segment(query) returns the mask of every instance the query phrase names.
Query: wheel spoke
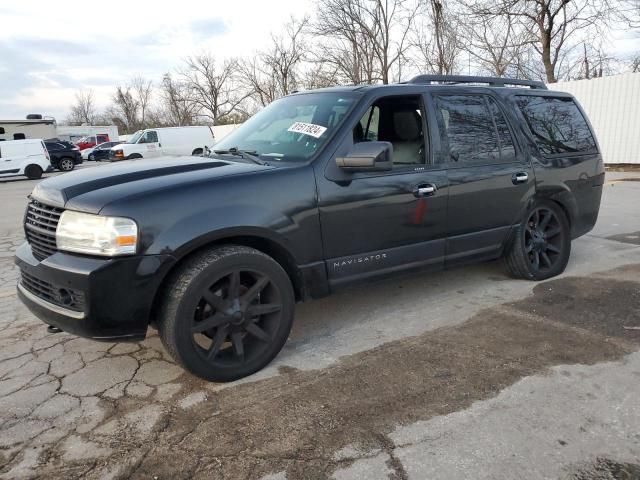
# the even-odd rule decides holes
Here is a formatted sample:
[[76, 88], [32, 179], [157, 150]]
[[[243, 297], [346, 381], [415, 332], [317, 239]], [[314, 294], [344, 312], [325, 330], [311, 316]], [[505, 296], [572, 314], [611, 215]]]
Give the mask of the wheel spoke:
[[220, 312], [206, 318], [192, 326], [191, 331], [193, 334], [202, 332], [210, 329], [216, 327], [223, 325], [224, 323], [228, 323], [228, 319], [227, 316]]
[[239, 297], [240, 277], [240, 271], [233, 271], [229, 276], [228, 299], [235, 299]]
[[534, 225], [537, 229], [538, 223], [539, 225], [540, 217], [539, 212], [540, 211], [536, 210], [533, 215], [532, 217], [533, 219]]
[[554, 245], [550, 243], [547, 243], [546, 249], [554, 253], [559, 253], [561, 252], [560, 248], [559, 248]]
[[540, 267], [540, 257], [538, 252], [533, 252], [533, 266], [537, 271]]
[[246, 328], [247, 332], [258, 339], [268, 343], [271, 342], [271, 338], [268, 333], [256, 324], [251, 322]]
[[544, 231], [547, 226], [549, 222], [552, 218], [553, 216], [552, 212], [548, 211], [545, 211], [544, 217], [542, 219], [539, 224], [539, 230]]
[[542, 251], [541, 250], [540, 255], [542, 260], [545, 265], [549, 268], [552, 266], [552, 263], [546, 252]]
[[213, 294], [210, 290], [206, 290], [203, 295], [203, 298], [209, 305], [217, 310], [221, 311], [226, 309], [226, 302], [221, 296]]
[[258, 295], [271, 281], [265, 276], [261, 276], [255, 283], [242, 297], [242, 302], [246, 305], [255, 299]]
[[272, 313], [278, 312], [282, 309], [282, 305], [274, 303], [272, 304], [264, 304], [250, 305], [248, 308], [246, 313], [248, 317], [253, 317], [260, 316]]
[[221, 347], [226, 339], [228, 332], [227, 326], [223, 326], [218, 329], [207, 352], [207, 360], [213, 360], [219, 352]]
[[544, 232], [547, 239], [548, 239], [552, 238], [556, 236], [562, 232], [560, 231], [562, 231], [560, 227], [556, 227]]
[[241, 332], [234, 332], [231, 336], [232, 343], [235, 355], [238, 357], [244, 357], [244, 348], [242, 334]]

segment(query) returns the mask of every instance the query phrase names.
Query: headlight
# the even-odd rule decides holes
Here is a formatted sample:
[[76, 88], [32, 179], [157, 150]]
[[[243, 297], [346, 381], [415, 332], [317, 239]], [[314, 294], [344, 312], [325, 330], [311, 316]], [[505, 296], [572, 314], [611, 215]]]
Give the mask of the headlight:
[[67, 210], [62, 213], [56, 231], [56, 240], [58, 249], [68, 251], [93, 255], [110, 256], [136, 254], [138, 231], [137, 225], [133, 220], [126, 218], [103, 216], [83, 213]]

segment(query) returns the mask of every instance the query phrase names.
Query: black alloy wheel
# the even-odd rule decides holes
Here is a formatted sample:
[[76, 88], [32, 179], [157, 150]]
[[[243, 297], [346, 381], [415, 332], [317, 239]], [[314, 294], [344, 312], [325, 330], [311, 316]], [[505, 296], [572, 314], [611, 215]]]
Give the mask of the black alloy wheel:
[[540, 272], [552, 270], [562, 259], [562, 251], [565, 233], [558, 217], [555, 212], [550, 209], [543, 207], [538, 207], [532, 211], [526, 223], [524, 239], [525, 245], [525, 251], [533, 271]]
[[513, 277], [539, 281], [558, 275], [564, 271], [569, 260], [571, 249], [571, 230], [569, 221], [564, 210], [558, 203], [548, 200], [541, 200], [531, 207], [524, 216], [522, 223], [515, 228], [510, 240], [505, 249], [504, 261], [509, 272]]
[[166, 283], [163, 289], [162, 301], [156, 319], [161, 340], [174, 359], [190, 372], [204, 379], [214, 381], [232, 381], [254, 373], [268, 364], [284, 346], [292, 326], [294, 314], [295, 296], [290, 278], [280, 264], [264, 253], [250, 247], [237, 245], [224, 245], [200, 252], [186, 259]]
[[266, 274], [252, 270], [238, 269], [227, 273], [201, 292], [201, 298], [193, 314], [190, 330], [195, 349], [212, 368], [240, 367], [246, 362], [250, 362], [267, 350], [272, 343], [278, 326], [282, 319], [282, 301], [281, 294], [276, 286]]

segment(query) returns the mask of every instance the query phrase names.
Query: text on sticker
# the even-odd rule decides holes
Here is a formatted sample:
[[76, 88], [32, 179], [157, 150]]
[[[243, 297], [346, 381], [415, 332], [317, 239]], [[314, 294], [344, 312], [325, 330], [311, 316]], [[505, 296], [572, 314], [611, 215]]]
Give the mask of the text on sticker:
[[318, 125], [308, 123], [300, 122], [296, 122], [288, 128], [288, 132], [301, 133], [312, 136], [315, 138], [319, 138], [327, 129], [326, 127]]

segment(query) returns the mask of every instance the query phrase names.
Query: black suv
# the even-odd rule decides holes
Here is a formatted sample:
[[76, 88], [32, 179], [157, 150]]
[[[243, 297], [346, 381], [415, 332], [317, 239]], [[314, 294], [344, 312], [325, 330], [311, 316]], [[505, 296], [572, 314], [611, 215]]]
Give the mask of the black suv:
[[435, 269], [504, 257], [508, 271], [516, 277], [540, 281], [563, 272], [570, 256], [571, 240], [591, 230], [597, 220], [605, 171], [596, 140], [583, 111], [570, 94], [549, 91], [541, 83], [490, 78], [419, 76], [403, 84], [342, 87], [295, 93], [272, 103], [218, 143], [209, 157], [184, 157], [123, 162], [108, 169], [91, 169], [44, 180], [32, 192], [25, 217], [26, 242], [15, 253], [21, 276], [18, 287], [20, 299], [44, 322], [70, 333], [105, 341], [143, 339], [150, 325], [156, 327], [166, 348], [181, 365], [202, 378], [224, 382], [246, 376], [265, 366], [281, 350], [291, 329], [295, 302], [321, 297], [350, 284], [417, 269]]
[[56, 169], [67, 172], [73, 170], [75, 166], [82, 163], [83, 161], [78, 147], [66, 141], [54, 140], [47, 140], [44, 142], [50, 157], [51, 165]]

